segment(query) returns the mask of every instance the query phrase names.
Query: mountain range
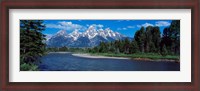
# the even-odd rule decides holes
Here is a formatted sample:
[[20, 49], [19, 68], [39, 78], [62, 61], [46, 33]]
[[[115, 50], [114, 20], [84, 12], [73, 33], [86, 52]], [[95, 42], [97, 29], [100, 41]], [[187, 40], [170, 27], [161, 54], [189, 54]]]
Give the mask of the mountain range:
[[93, 47], [98, 45], [101, 41], [104, 42], [108, 42], [116, 40], [123, 39], [127, 38], [128, 37], [117, 32], [113, 32], [111, 29], [107, 28], [105, 30], [101, 29], [99, 29], [97, 30], [94, 26], [90, 26], [85, 32], [80, 32], [77, 30], [75, 30], [71, 33], [67, 34], [66, 31], [67, 30], [61, 30], [57, 32], [57, 33], [52, 36], [47, 36], [46, 39], [46, 43], [48, 47], [60, 47], [64, 46], [71, 47]]

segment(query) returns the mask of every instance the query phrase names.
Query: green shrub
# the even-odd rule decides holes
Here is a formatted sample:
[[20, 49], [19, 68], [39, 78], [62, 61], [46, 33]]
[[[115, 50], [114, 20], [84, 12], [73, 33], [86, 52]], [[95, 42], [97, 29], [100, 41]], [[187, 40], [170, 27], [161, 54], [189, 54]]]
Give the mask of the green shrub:
[[34, 64], [30, 64], [24, 63], [20, 65], [20, 71], [37, 71], [38, 70], [38, 66]]

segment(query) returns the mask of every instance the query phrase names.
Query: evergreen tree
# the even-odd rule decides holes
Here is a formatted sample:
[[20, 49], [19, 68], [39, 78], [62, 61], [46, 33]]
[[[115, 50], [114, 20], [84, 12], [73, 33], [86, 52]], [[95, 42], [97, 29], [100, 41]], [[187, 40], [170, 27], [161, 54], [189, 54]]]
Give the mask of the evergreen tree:
[[137, 41], [138, 46], [140, 50], [140, 52], [144, 52], [145, 44], [146, 35], [145, 37], [145, 31], [144, 27], [141, 27], [141, 29], [135, 33], [134, 39]]
[[172, 33], [172, 35], [170, 36], [172, 40], [172, 50], [173, 50], [175, 54], [179, 54], [180, 52], [180, 20], [175, 20], [171, 22], [170, 29]]
[[124, 52], [125, 54], [129, 54], [130, 46], [130, 42], [128, 38], [125, 38], [124, 43], [124, 48], [123, 46]]
[[145, 45], [145, 52], [150, 52], [152, 48], [153, 45], [152, 40], [153, 35], [152, 34], [153, 27], [152, 26], [148, 26], [146, 29], [145, 36], [146, 36]]
[[119, 40], [119, 44], [117, 45], [119, 45], [119, 49], [120, 53], [123, 53], [124, 51], [124, 40]]
[[115, 40], [114, 43], [115, 54], [116, 54], [120, 53], [119, 48], [120, 48], [119, 44], [120, 46], [119, 40]]
[[[154, 27], [152, 31], [152, 40], [154, 47], [155, 48], [151, 51], [159, 53], [160, 45], [161, 38], [161, 34], [159, 28], [160, 27]], [[151, 48], [153, 48], [152, 46]]]
[[109, 49], [109, 52], [113, 53], [114, 51], [115, 53], [115, 47], [113, 42], [108, 43], [109, 47], [108, 45]]
[[98, 47], [94, 47], [92, 51], [92, 53], [99, 53], [99, 48]]
[[171, 53], [171, 49], [172, 41], [170, 37], [171, 34], [170, 29], [169, 27], [168, 27], [164, 29], [163, 32], [161, 44], [160, 46], [163, 47], [165, 45], [168, 51], [169, 49]]
[[168, 54], [166, 46], [164, 45], [162, 48], [161, 53], [164, 57], [165, 56]]
[[19, 63], [25, 63], [30, 64], [36, 62], [38, 57], [42, 56], [45, 52], [45, 45], [44, 41], [45, 39], [45, 35], [42, 34], [42, 32], [45, 28], [45, 25], [43, 25], [43, 21], [39, 20], [20, 20], [20, 58], [21, 62]]
[[161, 43], [162, 48], [164, 44], [165, 45], [168, 51], [169, 49], [170, 51], [170, 53], [173, 54], [180, 54], [180, 20], [174, 20], [172, 21], [170, 26], [164, 29], [163, 34], [162, 40]]
[[100, 54], [101, 53], [104, 53], [108, 51], [108, 47], [106, 43], [104, 42], [100, 42], [99, 46], [100, 44], [99, 49]]
[[132, 53], [137, 53], [139, 50], [139, 48], [136, 41], [133, 39], [131, 43], [129, 53], [134, 54]]

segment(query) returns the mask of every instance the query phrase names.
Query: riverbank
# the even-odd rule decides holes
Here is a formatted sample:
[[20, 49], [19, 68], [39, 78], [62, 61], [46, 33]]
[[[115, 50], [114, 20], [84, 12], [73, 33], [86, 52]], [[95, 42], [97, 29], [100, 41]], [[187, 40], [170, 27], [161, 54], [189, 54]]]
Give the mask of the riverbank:
[[104, 53], [95, 53], [91, 54], [87, 53], [76, 53], [71, 55], [75, 56], [89, 58], [105, 58], [120, 59], [129, 59], [137, 61], [154, 61], [161, 62], [159, 61], [174, 62], [180, 62], [179, 58], [178, 56], [174, 56], [170, 55], [164, 56], [152, 54], [131, 54], [133, 55], [129, 54], [120, 54]]
[[47, 52], [50, 53], [58, 53], [62, 54], [69, 53], [73, 53], [71, 52]]
[[84, 54], [78, 53], [80, 54], [71, 54], [74, 56], [88, 58], [105, 58], [110, 59], [108, 58], [117, 59], [130, 59], [132, 58], [119, 57], [113, 57], [103, 56], [95, 55], [97, 56], [89, 54]]

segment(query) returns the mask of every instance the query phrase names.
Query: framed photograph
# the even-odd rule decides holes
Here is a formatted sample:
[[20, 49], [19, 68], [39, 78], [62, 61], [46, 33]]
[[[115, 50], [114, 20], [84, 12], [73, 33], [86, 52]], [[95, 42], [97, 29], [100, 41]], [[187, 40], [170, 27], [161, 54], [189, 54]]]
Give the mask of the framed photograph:
[[147, 0], [139, 1], [135, 0], [131, 1], [127, 0], [95, 1], [82, 1], [78, 0], [56, 1], [19, 1], [15, 2], [11, 0], [1, 2], [1, 40], [1, 80], [2, 90], [25, 90], [29, 89], [34, 90], [94, 90], [113, 90], [158, 91], [162, 90], [171, 91], [199, 91], [199, 59], [199, 25], [199, 0], [186, 0], [182, 1], [178, 0], [172, 1], [168, 0], [158, 1]]

